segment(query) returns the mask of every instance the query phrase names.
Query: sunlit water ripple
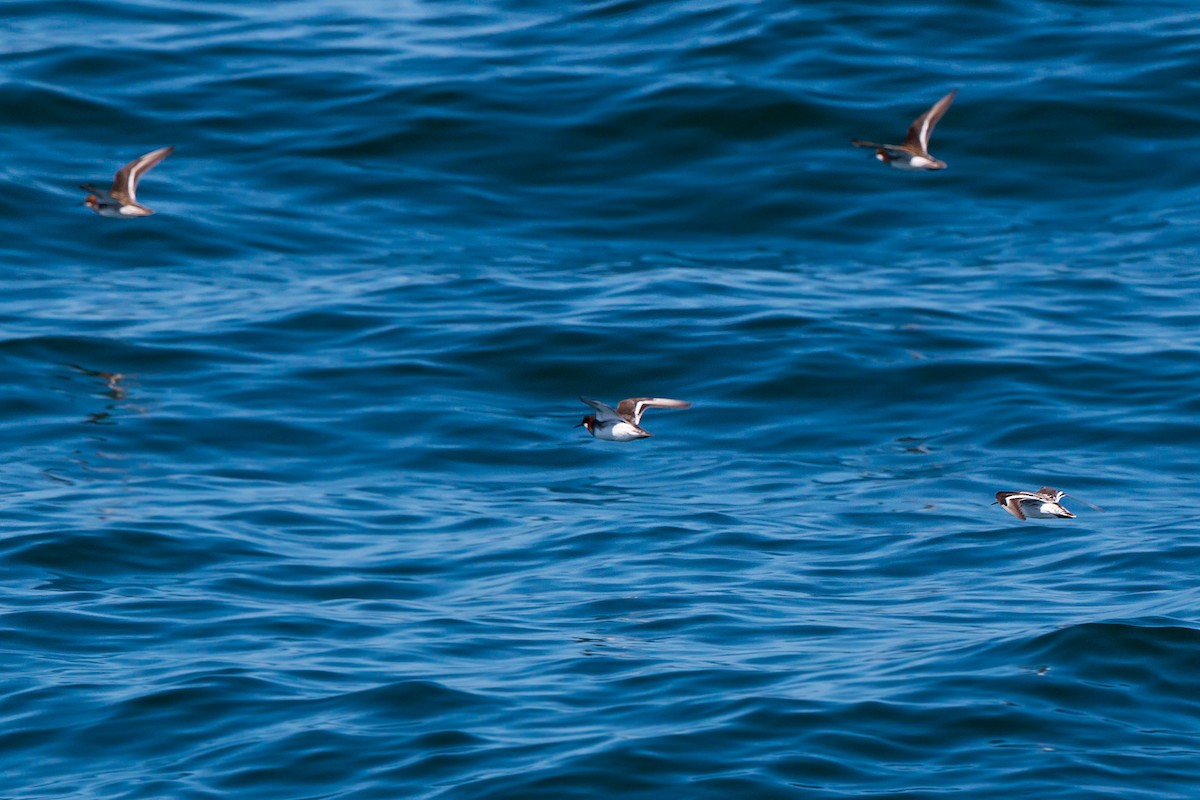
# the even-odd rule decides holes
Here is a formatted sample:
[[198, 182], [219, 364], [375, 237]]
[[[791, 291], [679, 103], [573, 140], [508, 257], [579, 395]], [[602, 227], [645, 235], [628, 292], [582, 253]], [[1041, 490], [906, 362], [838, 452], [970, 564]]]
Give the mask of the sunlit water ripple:
[[[5, 509], [1, 793], [7, 798], [846, 798], [1193, 798], [1200, 756], [1200, 512], [1194, 491], [1200, 274], [1196, 258], [1199, 13], [1193, 5], [1004, 1], [981, 5], [747, 2], [445, 3], [9, 0], [0, 102], [7, 188], [0, 196], [1, 334]], [[914, 116], [955, 86], [960, 93], [932, 141], [949, 170], [919, 176], [886, 170], [850, 138], [897, 139]], [[157, 216], [123, 223], [90, 215], [76, 185], [104, 181], [124, 161], [168, 143], [178, 147], [138, 192]], [[612, 402], [638, 393], [689, 399], [692, 410], [648, 412], [651, 439], [625, 445], [594, 441], [578, 428], [584, 394]], [[996, 490], [1062, 486], [1077, 520], [1021, 523], [990, 504]]]

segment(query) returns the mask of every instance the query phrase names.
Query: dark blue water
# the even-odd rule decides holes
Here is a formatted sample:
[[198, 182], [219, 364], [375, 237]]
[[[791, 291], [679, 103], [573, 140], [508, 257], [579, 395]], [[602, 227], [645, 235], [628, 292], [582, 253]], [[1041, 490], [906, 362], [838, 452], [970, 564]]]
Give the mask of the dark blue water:
[[[3, 6], [0, 238], [4, 536], [0, 540], [0, 796], [7, 798], [853, 798], [1194, 798], [1200, 775], [1200, 508], [1195, 480], [1200, 435], [1200, 190], [1200, 10], [1193, 2], [686, 2], [514, 3], [9, 0]], [[931, 142], [945, 172], [901, 174], [848, 145], [852, 137], [897, 141], [916, 115], [953, 87], [960, 92]], [[81, 181], [104, 183], [123, 162], [166, 144], [178, 149], [141, 183], [149, 219], [105, 220], [79, 205]], [[590, 439], [579, 394], [610, 401], [647, 393], [692, 400], [692, 410], [648, 412], [652, 438], [623, 445]], [[1060, 486], [1078, 519], [1022, 522], [989, 505], [995, 491]]]

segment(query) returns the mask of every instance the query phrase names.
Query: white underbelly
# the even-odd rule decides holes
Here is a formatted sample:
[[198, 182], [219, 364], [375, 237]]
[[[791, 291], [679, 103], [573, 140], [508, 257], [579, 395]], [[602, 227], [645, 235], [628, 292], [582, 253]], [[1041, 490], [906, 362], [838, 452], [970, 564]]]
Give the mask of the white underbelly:
[[649, 436], [646, 432], [626, 422], [621, 421], [597, 431], [598, 437], [614, 441], [629, 441]]
[[1062, 514], [1058, 512], [1058, 505], [1042, 503], [1026, 502], [1022, 504], [1022, 510], [1027, 518], [1040, 519], [1053, 519], [1062, 518]]

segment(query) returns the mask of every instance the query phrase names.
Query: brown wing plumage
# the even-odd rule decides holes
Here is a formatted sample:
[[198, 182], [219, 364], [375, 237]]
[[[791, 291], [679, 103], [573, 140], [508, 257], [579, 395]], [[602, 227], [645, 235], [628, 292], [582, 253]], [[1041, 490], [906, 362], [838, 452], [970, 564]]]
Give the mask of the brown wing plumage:
[[111, 191], [111, 195], [116, 199], [128, 203], [136, 203], [136, 189], [142, 176], [173, 152], [175, 148], [172, 146], [159, 149], [143, 155], [127, 164], [116, 173]]
[[691, 407], [692, 403], [668, 398], [642, 397], [623, 399], [617, 406], [617, 414], [636, 425], [640, 426], [641, 417], [648, 408], [677, 408], [682, 409]]
[[922, 154], [928, 154], [928, 142], [935, 126], [950, 106], [956, 96], [957, 88], [943, 97], [926, 112], [913, 121], [908, 130], [904, 144], [909, 147], [918, 148]]
[[1027, 520], [1021, 508], [1020, 500], [1024, 499], [1030, 499], [1030, 494], [1026, 492], [997, 492], [995, 496], [997, 502], [1007, 511], [1016, 517], [1021, 520]]

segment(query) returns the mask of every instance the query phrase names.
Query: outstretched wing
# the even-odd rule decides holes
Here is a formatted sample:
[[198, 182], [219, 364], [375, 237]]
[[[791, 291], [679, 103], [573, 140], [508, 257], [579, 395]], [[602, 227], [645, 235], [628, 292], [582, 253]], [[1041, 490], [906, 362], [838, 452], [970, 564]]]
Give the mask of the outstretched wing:
[[1042, 487], [1035, 493], [1038, 495], [1053, 502], [1057, 502], [1067, 494], [1063, 491], [1049, 487]]
[[919, 148], [921, 153], [928, 154], [928, 144], [930, 136], [937, 123], [951, 105], [957, 93], [957, 88], [943, 97], [927, 111], [916, 119], [910, 126], [905, 141], [906, 145]]
[[997, 492], [995, 496], [998, 503], [1007, 511], [1021, 520], [1026, 520], [1026, 517], [1021, 508], [1021, 500], [1036, 499], [1027, 492]]
[[148, 171], [172, 153], [175, 148], [172, 146], [159, 149], [146, 154], [125, 165], [115, 175], [111, 193], [114, 198], [129, 203], [136, 203], [136, 189], [143, 174]]
[[598, 422], [617, 422], [622, 420], [617, 410], [601, 402], [581, 396], [580, 400], [593, 408], [596, 412], [596, 417]]
[[621, 417], [630, 421], [635, 425], [640, 425], [641, 417], [648, 408], [689, 408], [693, 404], [689, 402], [665, 398], [639, 397], [625, 399], [618, 404], [617, 412]]

